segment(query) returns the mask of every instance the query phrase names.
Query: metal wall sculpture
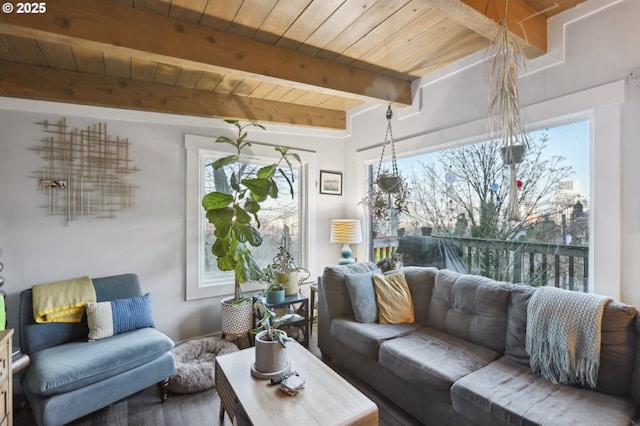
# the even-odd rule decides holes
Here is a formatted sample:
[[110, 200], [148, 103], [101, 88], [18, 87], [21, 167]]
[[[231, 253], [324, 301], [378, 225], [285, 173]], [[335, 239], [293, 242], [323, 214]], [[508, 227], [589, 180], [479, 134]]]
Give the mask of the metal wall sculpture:
[[36, 124], [42, 125], [45, 135], [38, 146], [30, 148], [36, 152], [46, 161], [46, 165], [36, 172], [35, 176], [39, 181], [39, 185], [47, 200], [46, 207], [50, 215], [61, 215], [65, 217], [65, 224], [82, 216], [98, 219], [114, 218], [117, 212], [133, 207], [135, 186], [129, 182], [130, 175], [139, 171], [130, 157], [130, 144], [128, 139], [114, 138], [107, 133], [107, 127], [105, 123], [92, 124], [85, 129], [70, 129], [65, 118], [55, 123], [44, 121]]

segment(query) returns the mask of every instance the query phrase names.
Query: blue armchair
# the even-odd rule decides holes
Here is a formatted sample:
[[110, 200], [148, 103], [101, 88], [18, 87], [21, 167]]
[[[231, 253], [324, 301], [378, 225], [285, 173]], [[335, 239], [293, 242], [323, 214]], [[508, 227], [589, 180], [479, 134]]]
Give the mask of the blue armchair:
[[[160, 388], [160, 401], [164, 401], [167, 395], [168, 381], [174, 370], [174, 359], [171, 352], [175, 342], [153, 327], [140, 328], [98, 340], [88, 341], [88, 325], [86, 314], [80, 323], [35, 323], [32, 302], [32, 289], [22, 291], [19, 317], [21, 349], [30, 356], [30, 363], [20, 383], [38, 425], [43, 426], [62, 425], [120, 400], [157, 383]], [[125, 299], [142, 295], [138, 278], [134, 273], [93, 279], [97, 302]]]

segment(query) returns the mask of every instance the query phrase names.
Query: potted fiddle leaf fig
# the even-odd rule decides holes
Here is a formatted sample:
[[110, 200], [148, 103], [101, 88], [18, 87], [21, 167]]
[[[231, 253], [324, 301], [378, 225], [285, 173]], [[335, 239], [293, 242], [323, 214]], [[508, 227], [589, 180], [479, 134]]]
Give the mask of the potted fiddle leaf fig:
[[[252, 145], [247, 139], [247, 127], [256, 127], [266, 130], [264, 126], [257, 123], [242, 124], [236, 120], [224, 120], [237, 128], [237, 136], [234, 140], [225, 136], [218, 137], [215, 142], [230, 145], [235, 149], [235, 153], [219, 159], [213, 163], [213, 170], [230, 169], [230, 175], [225, 177], [225, 183], [215, 187], [225, 189], [212, 191], [203, 197], [202, 204], [208, 221], [213, 225], [215, 241], [212, 246], [212, 254], [216, 258], [218, 268], [222, 271], [234, 271], [234, 297], [223, 300], [222, 311], [223, 334], [240, 334], [248, 332], [252, 326], [253, 310], [248, 298], [243, 298], [240, 285], [250, 280], [260, 280], [262, 273], [251, 252], [251, 247], [261, 246], [262, 236], [259, 230], [261, 225], [259, 217], [261, 206], [268, 198], [277, 199], [280, 195], [276, 175], [283, 177], [289, 187], [289, 192], [293, 197], [293, 173], [287, 174], [281, 165], [286, 164], [291, 173], [292, 160], [302, 163], [297, 153], [289, 152], [289, 148], [281, 146], [274, 148], [280, 156], [277, 162], [258, 168], [249, 168], [242, 158], [243, 152]], [[239, 326], [234, 326], [239, 322], [229, 317], [233, 311], [240, 309], [244, 318]]]

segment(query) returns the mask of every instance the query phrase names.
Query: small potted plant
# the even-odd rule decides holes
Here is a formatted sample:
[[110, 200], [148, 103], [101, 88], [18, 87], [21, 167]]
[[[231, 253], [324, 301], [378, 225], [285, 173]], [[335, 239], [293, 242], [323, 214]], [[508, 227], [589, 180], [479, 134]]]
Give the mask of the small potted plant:
[[267, 307], [260, 298], [254, 304], [254, 308], [257, 320], [257, 325], [251, 332], [255, 337], [255, 363], [252, 367], [252, 373], [255, 377], [262, 378], [269, 378], [274, 377], [286, 371], [290, 367], [286, 351], [287, 341], [291, 340], [284, 331], [278, 328], [292, 319], [296, 320], [302, 318], [297, 314], [288, 314], [278, 317], [275, 312]]
[[265, 288], [262, 293], [267, 303], [271, 304], [284, 302], [285, 296], [286, 285], [280, 283], [275, 280], [273, 266], [269, 264], [263, 271], [263, 276], [262, 280], [268, 284]]
[[279, 245], [277, 254], [274, 257], [270, 266], [273, 271], [273, 275], [276, 282], [286, 287], [285, 295], [292, 295], [298, 293], [299, 276], [298, 269], [289, 251], [284, 245]]

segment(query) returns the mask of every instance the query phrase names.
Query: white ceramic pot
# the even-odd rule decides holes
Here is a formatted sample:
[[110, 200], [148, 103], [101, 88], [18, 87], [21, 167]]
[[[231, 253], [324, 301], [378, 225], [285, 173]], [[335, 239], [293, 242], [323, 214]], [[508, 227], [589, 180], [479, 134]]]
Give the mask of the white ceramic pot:
[[[267, 332], [267, 329], [258, 333], [255, 338], [255, 368], [259, 373], [268, 374], [280, 372], [286, 369], [288, 365], [288, 357], [286, 348], [281, 345], [279, 341], [270, 341], [262, 339]], [[275, 330], [279, 333], [286, 334], [283, 330]]]

